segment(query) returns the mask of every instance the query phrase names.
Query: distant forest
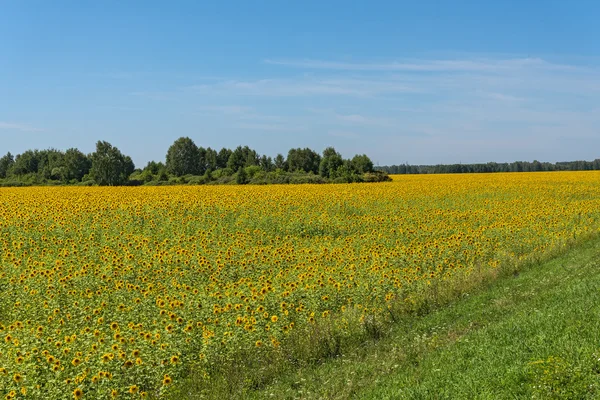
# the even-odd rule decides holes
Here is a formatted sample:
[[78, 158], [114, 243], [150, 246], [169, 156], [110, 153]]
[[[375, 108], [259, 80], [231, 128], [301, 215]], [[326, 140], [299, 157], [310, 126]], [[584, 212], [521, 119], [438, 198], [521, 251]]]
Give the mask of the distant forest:
[[593, 161], [570, 161], [551, 163], [534, 160], [533, 162], [519, 161], [508, 163], [497, 163], [493, 162], [472, 164], [424, 165], [409, 165], [407, 164], [375, 167], [376, 170], [382, 171], [388, 174], [433, 174], [456, 173], [483, 173], [506, 172], [527, 172], [550, 171], [573, 171], [600, 170], [600, 158]]
[[106, 186], [129, 185], [217, 184], [264, 184], [376, 182], [391, 180], [384, 172], [375, 170], [372, 161], [364, 154], [346, 160], [332, 147], [328, 147], [320, 154], [308, 148], [289, 149], [286, 157], [279, 153], [275, 158], [260, 154], [247, 146], [239, 146], [234, 150], [223, 148], [219, 151], [209, 148], [199, 147], [189, 137], [180, 137], [166, 151], [165, 163], [152, 161], [143, 168], [136, 168], [131, 158], [106, 141], [97, 141], [95, 153], [85, 154], [74, 147], [64, 151], [54, 149], [40, 150], [28, 150], [15, 156], [9, 152], [0, 158], [0, 186], [63, 185], [97, 185]]

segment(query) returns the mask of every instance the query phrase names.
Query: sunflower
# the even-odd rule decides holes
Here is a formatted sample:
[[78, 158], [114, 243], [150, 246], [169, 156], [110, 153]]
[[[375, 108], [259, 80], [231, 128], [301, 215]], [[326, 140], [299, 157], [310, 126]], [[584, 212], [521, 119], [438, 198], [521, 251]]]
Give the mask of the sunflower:
[[172, 378], [168, 375], [164, 375], [163, 381], [163, 385], [168, 386], [166, 385], [170, 385], [172, 382]]
[[73, 391], [73, 395], [74, 399], [78, 400], [82, 398], [84, 393], [83, 394], [83, 390], [81, 388], [77, 388]]

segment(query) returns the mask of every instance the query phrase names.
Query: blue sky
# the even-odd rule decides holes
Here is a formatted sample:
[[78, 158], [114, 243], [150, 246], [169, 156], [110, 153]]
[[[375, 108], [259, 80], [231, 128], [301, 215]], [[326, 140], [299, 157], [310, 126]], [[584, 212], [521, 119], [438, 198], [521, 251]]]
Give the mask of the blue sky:
[[346, 157], [365, 152], [379, 165], [531, 160], [554, 161], [600, 158], [600, 30], [598, 1], [266, 1], [54, 1], [0, 0], [0, 152], [17, 154], [29, 148], [76, 148], [92, 153], [96, 140], [107, 140], [132, 157], [137, 166], [164, 159], [168, 147], [180, 136], [189, 136], [200, 146], [217, 148], [249, 145], [260, 153], [274, 156], [295, 147], [309, 147], [318, 151], [332, 145]]

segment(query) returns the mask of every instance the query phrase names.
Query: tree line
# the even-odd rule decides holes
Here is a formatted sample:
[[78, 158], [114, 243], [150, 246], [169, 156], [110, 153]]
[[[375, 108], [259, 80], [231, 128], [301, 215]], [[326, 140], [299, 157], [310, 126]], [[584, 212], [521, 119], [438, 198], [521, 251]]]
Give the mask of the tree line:
[[273, 158], [265, 155], [261, 155], [247, 146], [239, 146], [234, 149], [223, 148], [219, 151], [197, 145], [188, 137], [180, 137], [169, 147], [164, 162], [151, 161], [143, 168], [136, 168], [131, 158], [106, 141], [98, 141], [94, 152], [88, 155], [73, 147], [64, 151], [54, 149], [40, 150], [28, 150], [15, 156], [9, 152], [0, 158], [0, 185], [11, 186], [53, 184], [92, 185], [113, 186], [122, 185], [209, 184], [238, 184], [358, 182], [377, 182], [391, 179], [384, 172], [375, 170], [372, 162], [367, 155], [356, 155], [351, 159], [345, 159], [332, 147], [328, 147], [320, 154], [308, 148], [296, 148], [288, 150], [287, 157], [280, 154]]
[[568, 161], [552, 163], [546, 162], [540, 162], [536, 160], [532, 162], [522, 161], [517, 161], [509, 163], [495, 163], [495, 162], [471, 164], [423, 165], [410, 165], [406, 164], [386, 166], [379, 166], [375, 168], [388, 174], [436, 174], [459, 173], [483, 173], [506, 172], [528, 172], [551, 171], [573, 171], [600, 170], [600, 158], [593, 161]]

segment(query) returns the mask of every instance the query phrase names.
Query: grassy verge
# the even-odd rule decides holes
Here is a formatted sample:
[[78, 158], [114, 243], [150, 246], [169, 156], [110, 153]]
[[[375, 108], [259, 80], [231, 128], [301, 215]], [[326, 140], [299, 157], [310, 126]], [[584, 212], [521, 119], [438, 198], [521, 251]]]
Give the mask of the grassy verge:
[[469, 295], [423, 317], [410, 317], [393, 327], [391, 332], [383, 338], [313, 368], [302, 369], [293, 374], [282, 376], [277, 381], [261, 390], [247, 393], [248, 398], [322, 398], [335, 399], [358, 398], [388, 399], [473, 398], [495, 399], [510, 398], [597, 398], [600, 394], [600, 239], [592, 239], [556, 258], [515, 275], [497, 280], [484, 290]]
[[[594, 398], [600, 395], [600, 238], [587, 241], [551, 260], [526, 268], [519, 273], [487, 281], [443, 306], [431, 309], [423, 316], [408, 314], [401, 316], [375, 339], [366, 335], [358, 340], [355, 332], [354, 340], [343, 344], [312, 342], [308, 337], [305, 346], [338, 346], [325, 357], [311, 361], [296, 359], [289, 353], [281, 354], [276, 358], [247, 359], [238, 374], [230, 369], [221, 375], [222, 381], [204, 382], [193, 376], [176, 394], [176, 398], [275, 398], [280, 399], [415, 398]], [[257, 374], [247, 374], [248, 368], [257, 370]]]

